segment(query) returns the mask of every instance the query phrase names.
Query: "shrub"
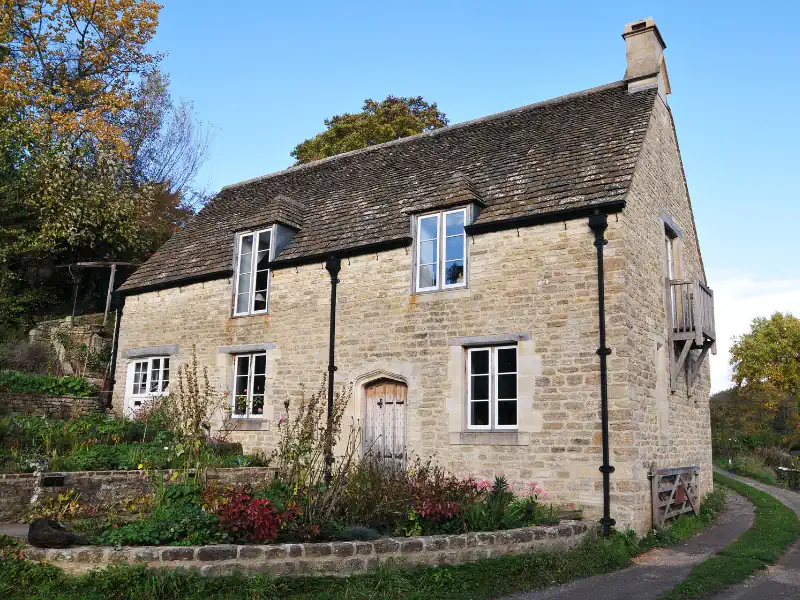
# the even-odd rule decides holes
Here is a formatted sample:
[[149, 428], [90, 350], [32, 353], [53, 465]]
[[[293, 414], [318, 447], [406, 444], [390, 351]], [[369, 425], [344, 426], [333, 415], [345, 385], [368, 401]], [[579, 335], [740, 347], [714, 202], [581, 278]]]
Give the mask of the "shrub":
[[770, 447], [768, 448], [756, 448], [753, 452], [753, 454], [763, 461], [764, 464], [774, 469], [778, 467], [782, 467], [791, 468], [793, 457], [789, 452], [777, 447]]
[[768, 484], [776, 484], [776, 479], [774, 471], [766, 466], [762, 459], [754, 455], [739, 454], [732, 459], [729, 466], [730, 471]]
[[200, 506], [191, 504], [167, 504], [155, 508], [151, 514], [140, 520], [121, 525], [113, 524], [102, 533], [98, 541], [104, 544], [117, 546], [126, 545], [201, 545], [222, 543], [228, 540], [228, 534], [222, 530], [219, 517], [212, 513], [205, 512]]
[[293, 521], [297, 514], [296, 508], [289, 508], [281, 515], [271, 502], [263, 498], [252, 497], [248, 490], [240, 488], [226, 493], [222, 505], [217, 513], [227, 531], [246, 541], [256, 543], [274, 541], [278, 536], [279, 529], [283, 523]]
[[53, 396], [65, 396], [88, 397], [98, 394], [97, 387], [89, 383], [85, 378], [68, 376], [60, 377], [22, 373], [22, 372], [5, 370], [0, 372], [0, 388], [19, 393], [42, 393]]
[[0, 370], [5, 370], [44, 375], [50, 374], [57, 361], [51, 346], [40, 341], [16, 340], [0, 344]]

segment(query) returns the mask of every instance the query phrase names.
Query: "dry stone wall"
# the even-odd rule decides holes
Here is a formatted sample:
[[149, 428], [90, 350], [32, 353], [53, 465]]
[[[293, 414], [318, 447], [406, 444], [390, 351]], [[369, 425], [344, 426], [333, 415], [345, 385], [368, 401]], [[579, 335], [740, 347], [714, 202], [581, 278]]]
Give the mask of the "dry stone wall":
[[536, 552], [568, 550], [596, 536], [595, 524], [576, 521], [565, 521], [556, 526], [539, 526], [505, 531], [405, 538], [383, 538], [373, 541], [261, 545], [225, 545], [186, 547], [136, 547], [115, 549], [93, 546], [46, 550], [29, 547], [25, 549], [26, 559], [47, 562], [74, 574], [118, 563], [147, 564], [152, 567], [186, 568], [208, 576], [267, 573], [275, 576], [324, 575], [343, 576], [384, 567], [459, 564], [490, 558]]
[[99, 397], [50, 396], [42, 393], [20, 393], [0, 389], [0, 415], [15, 416], [41, 416], [62, 419], [76, 418], [106, 410]]
[[[56, 498], [59, 494], [71, 490], [79, 494], [79, 503], [86, 506], [110, 507], [124, 500], [151, 494], [153, 490], [153, 482], [152, 475], [141, 471], [82, 471], [84, 472], [0, 474], [0, 521], [19, 521], [24, 517], [33, 502], [46, 502], [48, 498]], [[208, 470], [207, 477], [209, 482], [216, 482], [219, 487], [242, 485], [264, 486], [273, 478], [274, 470], [267, 468], [233, 468]], [[63, 485], [46, 487], [42, 485], [44, 479], [53, 475], [63, 475]], [[159, 473], [168, 481], [171, 471], [164, 471]]]

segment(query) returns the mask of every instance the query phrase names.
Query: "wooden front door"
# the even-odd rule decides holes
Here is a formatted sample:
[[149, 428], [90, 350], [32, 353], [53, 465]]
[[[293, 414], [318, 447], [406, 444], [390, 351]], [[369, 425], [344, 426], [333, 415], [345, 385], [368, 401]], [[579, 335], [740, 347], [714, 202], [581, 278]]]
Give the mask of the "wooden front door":
[[376, 457], [400, 462], [404, 462], [406, 457], [406, 425], [407, 403], [407, 384], [387, 379], [381, 379], [365, 385], [366, 401], [365, 452]]

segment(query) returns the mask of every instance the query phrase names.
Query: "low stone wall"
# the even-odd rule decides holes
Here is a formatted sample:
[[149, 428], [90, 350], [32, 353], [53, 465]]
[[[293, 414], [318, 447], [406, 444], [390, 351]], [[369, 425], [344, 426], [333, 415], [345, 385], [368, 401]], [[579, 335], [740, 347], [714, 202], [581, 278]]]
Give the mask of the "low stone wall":
[[61, 419], [77, 418], [96, 412], [104, 412], [104, 405], [98, 397], [51, 396], [41, 393], [20, 393], [0, 389], [0, 414], [12, 416], [43, 416]]
[[[41, 502], [69, 490], [73, 490], [80, 495], [79, 503], [86, 505], [110, 506], [126, 498], [134, 498], [152, 493], [152, 478], [142, 471], [81, 471], [83, 472], [48, 473], [0, 474], [0, 521], [19, 521], [24, 517], [31, 504], [37, 500]], [[247, 484], [257, 486], [265, 485], [272, 479], [274, 470], [270, 468], [236, 468], [208, 470], [206, 475], [208, 482], [216, 482], [220, 486]], [[45, 478], [50, 479], [52, 475], [64, 475], [63, 486], [42, 487], [42, 483]], [[158, 472], [167, 479], [172, 471]]]
[[568, 550], [597, 535], [595, 522], [564, 521], [557, 526], [538, 526], [504, 531], [404, 538], [382, 538], [374, 541], [265, 545], [223, 545], [188, 547], [133, 547], [118, 549], [95, 546], [43, 550], [31, 547], [25, 549], [26, 559], [51, 563], [73, 574], [120, 563], [145, 563], [152, 567], [183, 567], [208, 575], [268, 573], [275, 576], [304, 575], [347, 575], [374, 569], [383, 566], [448, 565], [472, 562], [482, 559], [544, 551]]

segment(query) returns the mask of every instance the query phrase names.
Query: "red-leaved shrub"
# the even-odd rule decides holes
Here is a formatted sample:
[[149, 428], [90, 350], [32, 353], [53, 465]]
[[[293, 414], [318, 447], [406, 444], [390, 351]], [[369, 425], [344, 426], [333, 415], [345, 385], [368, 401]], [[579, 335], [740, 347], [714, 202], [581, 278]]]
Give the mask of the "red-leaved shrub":
[[239, 488], [225, 493], [223, 501], [217, 512], [224, 527], [230, 532], [241, 536], [250, 542], [266, 542], [273, 541], [277, 538], [279, 530], [283, 522], [296, 518], [296, 512], [290, 509], [284, 513], [279, 513], [275, 506], [268, 500], [261, 498], [253, 498], [247, 489]]

